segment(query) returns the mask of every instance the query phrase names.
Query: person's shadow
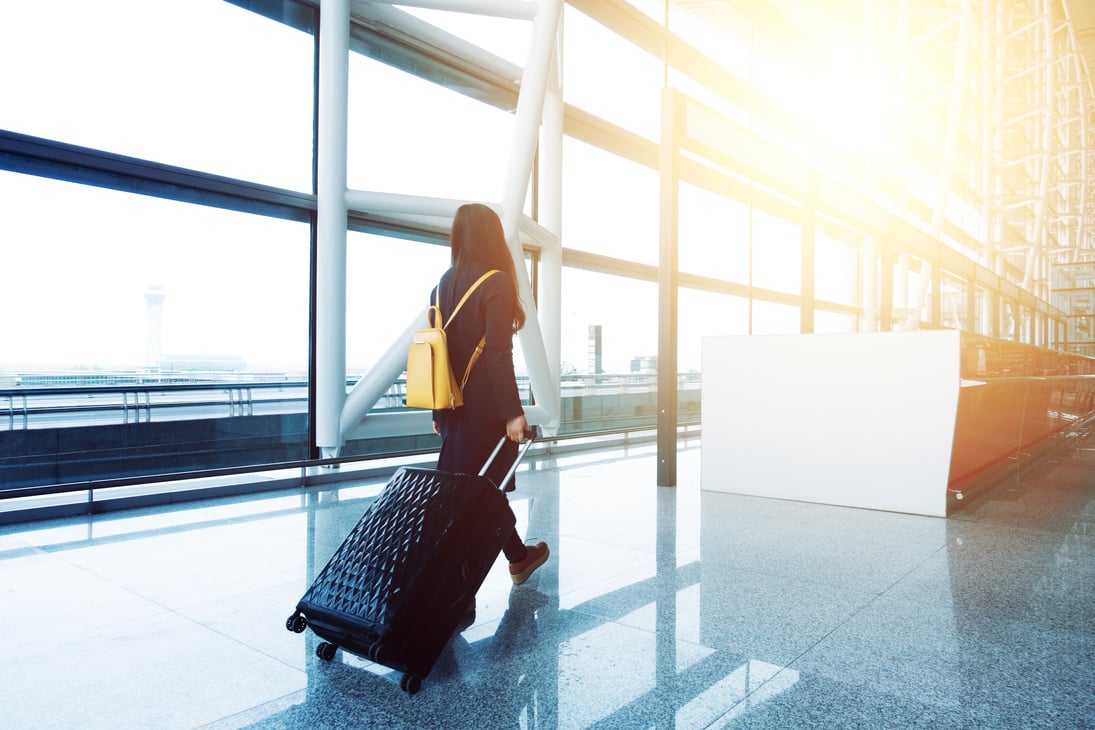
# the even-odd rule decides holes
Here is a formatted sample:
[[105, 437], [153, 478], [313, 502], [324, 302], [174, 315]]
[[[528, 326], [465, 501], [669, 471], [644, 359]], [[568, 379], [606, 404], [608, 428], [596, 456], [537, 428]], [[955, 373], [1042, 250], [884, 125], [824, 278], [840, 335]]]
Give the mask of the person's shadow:
[[[508, 607], [491, 635], [488, 624], [452, 636], [417, 694], [409, 696], [399, 688], [400, 672], [371, 672], [367, 660], [342, 656], [331, 662], [308, 658], [308, 685], [301, 693], [303, 701], [281, 709], [267, 715], [256, 708], [236, 718], [233, 727], [278, 728], [289, 726], [320, 728], [382, 727], [389, 728], [452, 727], [557, 727], [558, 708], [558, 619], [558, 601], [528, 587], [510, 591]], [[462, 723], [459, 716], [466, 716], [468, 723]], [[249, 722], [245, 717], [259, 715]]]
[[558, 708], [558, 642], [551, 638], [557, 633], [558, 603], [539, 591], [525, 588], [511, 591], [508, 606], [492, 635], [473, 642], [468, 641], [463, 634], [454, 635], [427, 679], [444, 684], [447, 696], [457, 689], [476, 705], [483, 727], [553, 727]]

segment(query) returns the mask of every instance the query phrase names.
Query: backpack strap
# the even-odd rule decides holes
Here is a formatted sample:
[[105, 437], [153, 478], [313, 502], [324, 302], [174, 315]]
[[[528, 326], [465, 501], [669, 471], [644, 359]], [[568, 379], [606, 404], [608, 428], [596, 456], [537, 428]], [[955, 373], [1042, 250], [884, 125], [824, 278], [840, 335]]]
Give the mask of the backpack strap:
[[[448, 326], [474, 291], [487, 279], [494, 274], [499, 273], [499, 270], [492, 269], [483, 274], [465, 293], [442, 327], [443, 328]], [[484, 350], [487, 337], [484, 333], [470, 358], [461, 382], [461, 390], [465, 387], [473, 367]], [[437, 309], [437, 322], [443, 321], [439, 306], [440, 283], [435, 291], [435, 304], [431, 310]]]
[[473, 352], [470, 358], [461, 382], [461, 390], [465, 387], [470, 375], [472, 369], [481, 354], [485, 348], [486, 336], [484, 335], [480, 340], [477, 346]]
[[[483, 274], [475, 283], [470, 286], [449, 316], [448, 321], [444, 323], [443, 328], [447, 327], [452, 321], [473, 292], [487, 279], [494, 274], [499, 273], [499, 270], [492, 269]], [[439, 306], [440, 284], [435, 291], [435, 306]]]

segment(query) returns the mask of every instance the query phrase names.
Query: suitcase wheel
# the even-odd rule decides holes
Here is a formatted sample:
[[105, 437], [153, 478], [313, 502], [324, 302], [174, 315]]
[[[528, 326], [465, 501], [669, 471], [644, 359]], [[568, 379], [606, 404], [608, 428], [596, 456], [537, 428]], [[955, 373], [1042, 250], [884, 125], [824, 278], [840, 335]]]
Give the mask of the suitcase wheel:
[[338, 649], [337, 645], [327, 642], [322, 642], [317, 645], [315, 652], [318, 658], [324, 661], [329, 661], [333, 659]]
[[402, 676], [399, 687], [410, 695], [417, 693], [421, 687], [422, 679], [420, 675], [413, 673], [407, 673]]
[[307, 619], [302, 615], [298, 613], [295, 613], [286, 620], [286, 626], [287, 630], [297, 633], [302, 633], [305, 629], [307, 625]]
[[393, 665], [395, 658], [388, 644], [381, 640], [370, 647], [368, 652], [366, 652], [366, 658], [374, 662], [389, 666]]

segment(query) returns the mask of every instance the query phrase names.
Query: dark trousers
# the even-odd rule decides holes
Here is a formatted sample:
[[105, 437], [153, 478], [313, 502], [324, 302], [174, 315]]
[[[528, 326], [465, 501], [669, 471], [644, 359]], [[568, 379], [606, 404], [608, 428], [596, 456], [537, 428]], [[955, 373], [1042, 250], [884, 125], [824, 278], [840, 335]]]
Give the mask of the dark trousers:
[[[441, 427], [442, 443], [437, 469], [449, 472], [477, 474], [505, 433], [505, 422], [483, 418], [471, 408], [467, 407], [435, 414]], [[501, 488], [500, 482], [517, 457], [518, 446], [515, 442], [507, 440], [485, 475]], [[509, 562], [522, 560], [527, 552], [521, 536], [514, 530], [504, 543], [503, 552]]]
[[523, 541], [515, 529], [503, 546], [503, 553], [509, 562], [516, 562], [523, 559], [526, 555], [526, 548]]

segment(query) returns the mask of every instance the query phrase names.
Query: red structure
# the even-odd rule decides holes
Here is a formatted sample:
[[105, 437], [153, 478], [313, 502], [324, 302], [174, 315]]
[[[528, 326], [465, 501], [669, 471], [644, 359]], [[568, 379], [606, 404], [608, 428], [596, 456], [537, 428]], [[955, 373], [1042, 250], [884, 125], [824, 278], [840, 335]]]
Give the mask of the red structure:
[[1095, 415], [1095, 359], [984, 337], [963, 336], [961, 375], [962, 379], [951, 459], [948, 488], [955, 496], [996, 468], [1046, 446], [1051, 438]]

